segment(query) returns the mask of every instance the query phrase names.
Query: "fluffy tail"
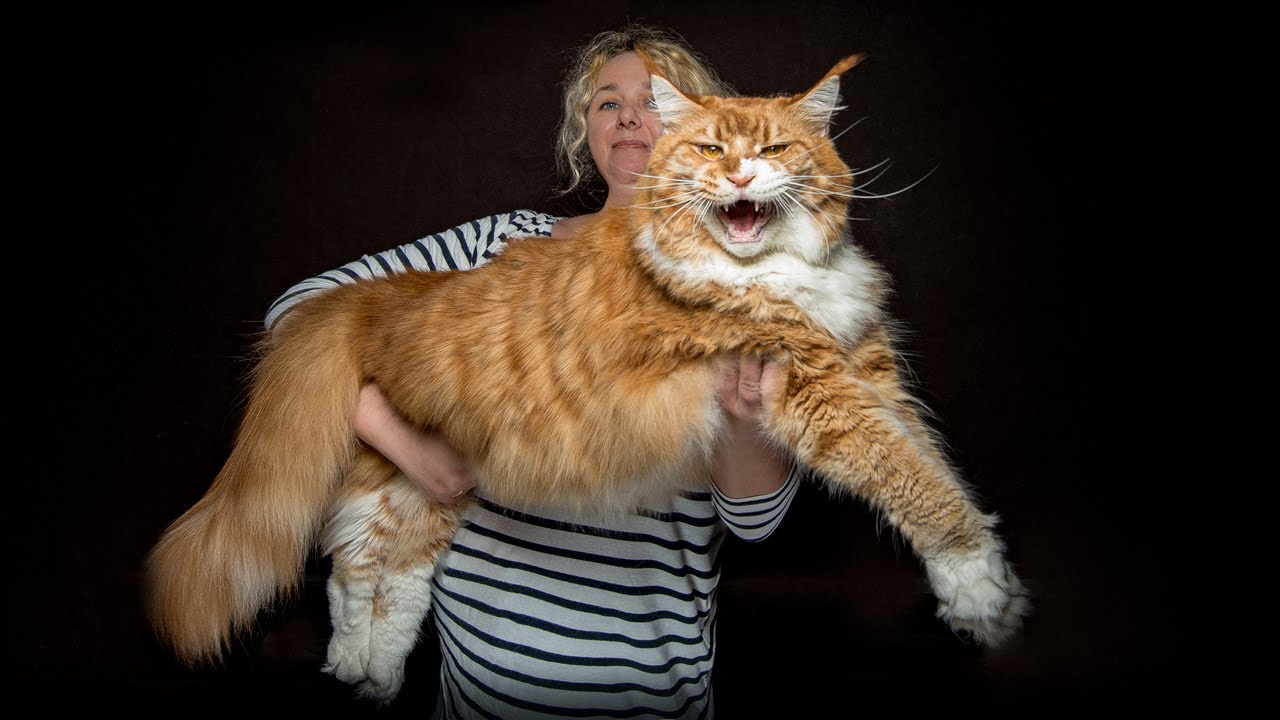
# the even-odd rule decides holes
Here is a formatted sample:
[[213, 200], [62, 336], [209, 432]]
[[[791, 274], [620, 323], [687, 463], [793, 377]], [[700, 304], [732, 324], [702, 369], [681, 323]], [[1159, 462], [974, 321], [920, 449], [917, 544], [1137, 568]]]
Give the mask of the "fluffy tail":
[[355, 446], [352, 418], [362, 378], [353, 350], [358, 344], [348, 329], [360, 326], [341, 316], [341, 307], [322, 297], [297, 308], [267, 347], [253, 373], [249, 399], [232, 453], [205, 495], [165, 531], [147, 559], [146, 590], [147, 612], [154, 631], [185, 664], [194, 665], [217, 660], [235, 635], [251, 626], [257, 613], [296, 588], [309, 554], [313, 548]]

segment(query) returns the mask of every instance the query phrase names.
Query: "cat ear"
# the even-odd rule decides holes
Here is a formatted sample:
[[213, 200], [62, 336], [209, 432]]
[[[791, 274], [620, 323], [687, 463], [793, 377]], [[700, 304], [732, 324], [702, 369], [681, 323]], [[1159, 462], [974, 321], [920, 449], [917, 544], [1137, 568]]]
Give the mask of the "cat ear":
[[670, 129], [691, 111], [699, 106], [696, 102], [684, 94], [665, 78], [660, 67], [644, 52], [636, 49], [635, 54], [640, 58], [650, 75], [651, 84], [655, 107], [665, 128]]
[[664, 78], [660, 75], [653, 74], [651, 80], [654, 102], [664, 128], [671, 128], [691, 111], [700, 106], [683, 94]]
[[841, 75], [865, 59], [865, 54], [855, 54], [842, 59], [826, 74], [822, 80], [806, 93], [793, 97], [792, 102], [805, 121], [812, 125], [819, 134], [824, 135], [828, 133], [832, 117], [835, 112], [844, 109], [839, 92]]

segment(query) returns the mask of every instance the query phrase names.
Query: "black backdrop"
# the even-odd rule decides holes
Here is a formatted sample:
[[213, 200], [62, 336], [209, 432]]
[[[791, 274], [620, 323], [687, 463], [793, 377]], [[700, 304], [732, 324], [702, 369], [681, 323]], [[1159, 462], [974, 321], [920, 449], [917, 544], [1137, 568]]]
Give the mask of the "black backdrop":
[[[1178, 153], [1205, 126], [1185, 123], [1179, 92], [1207, 93], [1164, 49], [1177, 37], [1214, 38], [1207, 20], [1075, 5], [1025, 12], [984, 4], [785, 1], [778, 3], [474, 3], [451, 11], [414, 3], [184, 4], [180, 10], [76, 9], [13, 15], [8, 29], [9, 125], [3, 197], [20, 338], [10, 434], [19, 458], [11, 477], [13, 528], [4, 654], [14, 692], [57, 706], [88, 700], [126, 707], [253, 707], [361, 711], [348, 689], [318, 673], [325, 640], [324, 562], [317, 561], [300, 601], [271, 616], [219, 671], [190, 673], [172, 666], [141, 624], [137, 597], [139, 561], [164, 526], [199, 497], [224, 460], [236, 422], [247, 347], [270, 301], [299, 279], [472, 218], [522, 206], [569, 215], [592, 199], [555, 197], [551, 146], [560, 74], [568, 47], [630, 18], [677, 29], [743, 93], [797, 92], [849, 52], [870, 53], [843, 85], [848, 107], [837, 119], [841, 151], [854, 167], [894, 161], [876, 187], [892, 191], [936, 170], [908, 193], [856, 206], [855, 237], [896, 279], [892, 310], [910, 330], [904, 349], [960, 468], [1002, 520], [1012, 558], [1033, 588], [1038, 609], [1022, 636], [1000, 652], [980, 652], [936, 622], [919, 563], [857, 503], [806, 490], [768, 543], [726, 547], [717, 682], [724, 717], [756, 717], [775, 711], [937, 701], [977, 707], [1077, 699], [1209, 696], [1241, 671], [1249, 603], [1229, 602], [1221, 588], [1235, 583], [1198, 499], [1182, 490], [1215, 482], [1192, 474], [1190, 433], [1144, 433], [1165, 419], [1166, 408], [1143, 401], [1164, 361], [1155, 343], [1174, 325], [1184, 299], [1149, 290], [1168, 246], [1195, 241], [1186, 200], [1175, 195], [1195, 161]], [[389, 713], [425, 714], [435, 689], [434, 638], [426, 638], [411, 660], [406, 691]]]

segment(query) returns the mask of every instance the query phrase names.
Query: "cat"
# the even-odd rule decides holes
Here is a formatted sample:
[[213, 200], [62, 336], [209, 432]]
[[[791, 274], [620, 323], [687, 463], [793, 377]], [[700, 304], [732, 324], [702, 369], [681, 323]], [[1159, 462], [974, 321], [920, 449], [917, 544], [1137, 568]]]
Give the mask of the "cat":
[[[468, 272], [409, 272], [344, 286], [300, 304], [262, 344], [232, 454], [202, 499], [166, 529], [147, 558], [147, 609], [154, 630], [182, 661], [194, 665], [217, 659], [262, 609], [294, 591], [306, 561], [319, 543], [334, 562], [329, 588], [333, 629], [326, 669], [379, 701], [394, 698], [428, 604], [433, 561], [448, 545], [466, 504], [436, 504], [354, 434], [351, 421], [361, 385], [374, 381], [409, 421], [441, 431], [470, 463], [483, 494], [506, 506], [553, 507], [596, 519], [633, 509], [661, 496], [707, 485], [709, 463], [726, 425], [718, 400], [719, 358], [736, 353], [759, 353], [783, 366], [782, 386], [763, 400], [763, 428], [771, 439], [832, 489], [862, 498], [905, 538], [922, 561], [943, 621], [993, 646], [1018, 631], [1031, 603], [1007, 559], [994, 515], [985, 514], [953, 468], [902, 379], [884, 307], [887, 277], [849, 238], [847, 223], [854, 178], [828, 134], [842, 78], [863, 56], [845, 57], [806, 92], [791, 96], [746, 98], [686, 95], [645, 58], [663, 126], [634, 206], [601, 212], [566, 242], [514, 240], [492, 262]], [[468, 382], [481, 375], [504, 375], [508, 382]]]

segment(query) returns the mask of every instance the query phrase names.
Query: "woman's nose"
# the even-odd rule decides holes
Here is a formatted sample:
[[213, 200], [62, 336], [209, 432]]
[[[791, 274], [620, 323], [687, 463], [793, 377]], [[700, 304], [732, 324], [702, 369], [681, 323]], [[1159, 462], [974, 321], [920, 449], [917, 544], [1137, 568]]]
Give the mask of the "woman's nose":
[[633, 128], [640, 126], [640, 117], [638, 108], [628, 103], [623, 105], [619, 112], [618, 119], [619, 125], [624, 127]]

